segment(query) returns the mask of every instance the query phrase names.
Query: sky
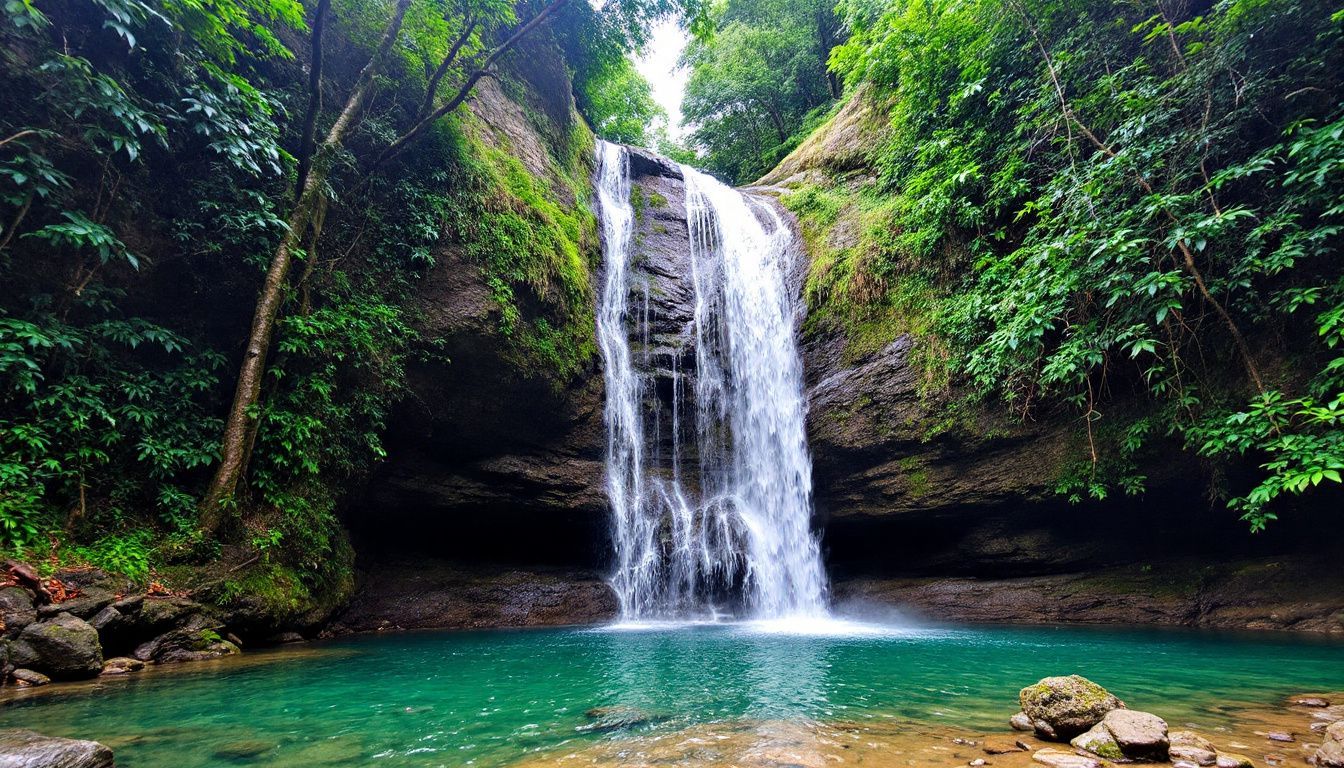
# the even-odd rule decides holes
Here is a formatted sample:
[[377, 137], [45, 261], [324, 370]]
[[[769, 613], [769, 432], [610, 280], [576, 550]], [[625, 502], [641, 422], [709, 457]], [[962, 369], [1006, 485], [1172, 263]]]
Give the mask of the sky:
[[688, 40], [688, 34], [672, 19], [666, 19], [657, 25], [643, 54], [636, 61], [637, 70], [651, 83], [653, 97], [665, 110], [669, 117], [668, 135], [675, 140], [682, 136], [680, 105], [689, 74], [687, 70], [678, 68], [677, 61]]

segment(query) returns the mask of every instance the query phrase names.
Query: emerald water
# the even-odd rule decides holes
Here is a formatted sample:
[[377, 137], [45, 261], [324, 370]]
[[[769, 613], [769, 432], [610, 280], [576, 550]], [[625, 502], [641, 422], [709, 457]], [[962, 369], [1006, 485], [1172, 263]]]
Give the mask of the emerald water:
[[[1242, 704], [1262, 705], [1297, 691], [1344, 689], [1344, 645], [1273, 636], [1230, 636], [1188, 632], [1034, 628], [968, 628], [859, 631], [810, 635], [782, 634], [743, 625], [630, 630], [598, 629], [420, 633], [357, 637], [286, 651], [252, 653], [240, 659], [155, 671], [71, 689], [9, 700], [0, 711], [0, 724], [100, 740], [115, 747], [119, 766], [142, 768], [251, 765], [503, 766], [608, 740], [644, 740], [665, 732], [733, 721], [939, 723], [988, 731], [1003, 730], [1020, 687], [1048, 674], [1080, 673], [1102, 683], [1135, 707], [1159, 712], [1174, 723], [1191, 721], [1212, 729], [1231, 721]], [[588, 708], [611, 705], [637, 706], [658, 720], [621, 733], [583, 733]]]

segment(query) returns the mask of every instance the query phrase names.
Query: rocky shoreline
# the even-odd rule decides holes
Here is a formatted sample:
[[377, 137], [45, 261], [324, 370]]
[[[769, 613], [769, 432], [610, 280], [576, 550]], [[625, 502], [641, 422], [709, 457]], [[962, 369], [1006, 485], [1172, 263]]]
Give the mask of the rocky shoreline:
[[71, 681], [139, 672], [147, 664], [166, 664], [219, 658], [239, 653], [242, 644], [215, 607], [157, 588], [139, 589], [127, 581], [94, 569], [64, 569], [44, 579], [28, 564], [9, 561], [0, 591], [0, 668], [5, 682], [22, 687], [41, 686], [53, 681]]

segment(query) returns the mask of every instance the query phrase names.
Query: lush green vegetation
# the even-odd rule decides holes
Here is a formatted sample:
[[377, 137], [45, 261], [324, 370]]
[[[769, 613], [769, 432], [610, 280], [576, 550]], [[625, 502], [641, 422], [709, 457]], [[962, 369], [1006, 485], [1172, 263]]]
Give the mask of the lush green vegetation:
[[773, 167], [824, 119], [840, 91], [839, 79], [827, 69], [827, 55], [844, 34], [830, 0], [731, 0], [713, 6], [682, 58], [690, 73], [681, 112], [692, 131], [687, 140], [698, 152], [695, 163], [735, 183], [749, 183]]
[[[784, 201], [802, 214], [806, 234], [822, 250], [808, 285], [816, 323], [835, 326], [872, 346], [909, 331], [921, 338], [919, 362], [933, 391], [953, 386], [1029, 419], [1065, 404], [1074, 409], [1088, 442], [1083, 464], [1062, 471], [1061, 491], [1076, 498], [1143, 489], [1141, 454], [1153, 441], [1176, 439], [1201, 456], [1234, 463], [1247, 456], [1260, 470], [1248, 484], [1237, 472], [1215, 490], [1256, 529], [1265, 526], [1287, 498], [1319, 485], [1339, 484], [1344, 467], [1344, 282], [1338, 260], [1344, 212], [1344, 10], [1332, 2], [1243, 0], [1200, 3], [1159, 0], [1120, 4], [1059, 0], [897, 0], [881, 4], [843, 0], [838, 9], [852, 37], [831, 53], [831, 66], [880, 118], [866, 135], [870, 176], [836, 172], [808, 178]], [[830, 237], [840, 221], [847, 237]]]
[[[587, 119], [614, 138], [634, 138], [651, 102], [611, 103], [632, 77], [627, 57], [650, 19], [673, 6], [657, 2], [611, 2], [600, 15], [585, 4], [513, 4], [497, 0], [353, 2], [345, 0], [225, 0], [204, 5], [158, 0], [15, 0], [0, 15], [0, 285], [0, 551], [32, 558], [86, 562], [144, 579], [215, 561], [255, 565], [214, 586], [226, 603], [245, 591], [289, 612], [348, 588], [351, 552], [337, 514], [346, 495], [384, 454], [381, 435], [415, 361], [440, 357], [435, 340], [420, 337], [416, 290], [435, 269], [476, 269], [495, 301], [501, 350], [520, 372], [562, 385], [593, 356], [590, 268], [597, 249], [595, 221], [588, 205], [593, 135], [572, 114], [567, 90], [573, 73]], [[520, 105], [543, 147], [530, 166], [516, 156], [499, 130], [460, 106], [484, 88], [500, 90]], [[555, 93], [527, 79], [539, 72], [563, 86]]]
[[749, 183], [771, 168], [824, 119], [833, 99], [839, 95], [839, 81], [826, 67], [828, 54], [840, 38], [843, 30], [829, 0], [730, 0], [713, 6], [705, 26], [683, 55], [690, 74], [683, 104], [684, 120], [695, 129], [688, 138], [700, 153], [696, 163], [737, 183]]

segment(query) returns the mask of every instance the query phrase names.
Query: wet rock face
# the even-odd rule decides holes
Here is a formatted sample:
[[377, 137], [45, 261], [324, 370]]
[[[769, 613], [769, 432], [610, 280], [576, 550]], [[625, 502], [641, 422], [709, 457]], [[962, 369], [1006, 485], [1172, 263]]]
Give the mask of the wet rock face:
[[[432, 359], [414, 361], [408, 368], [408, 395], [392, 414], [384, 443], [390, 456], [347, 516], [357, 550], [413, 548], [464, 558], [585, 561], [595, 558], [604, 525], [602, 379], [597, 361], [568, 381], [557, 381], [549, 370], [523, 370], [500, 330], [502, 313], [478, 267], [452, 243], [434, 253], [435, 266], [417, 285], [414, 300], [420, 334], [437, 345]], [[530, 121], [526, 109], [490, 81], [480, 83], [472, 108], [483, 124], [481, 141], [508, 149], [536, 179], [548, 179], [557, 203], [568, 208], [579, 204], [572, 189], [553, 176], [547, 137]], [[533, 104], [559, 126], [573, 115], [568, 86], [534, 82], [538, 94], [555, 97], [555, 103]], [[531, 76], [564, 75], [563, 61], [527, 68]]]
[[614, 592], [596, 572], [565, 568], [503, 568], [495, 566], [469, 566], [426, 558], [406, 558], [393, 562], [382, 562], [369, 570], [350, 605], [336, 619], [329, 631], [337, 634], [404, 629], [519, 627], [601, 623], [612, 619], [619, 610]]
[[694, 408], [690, 406], [695, 386], [696, 362], [694, 327], [695, 299], [683, 177], [680, 168], [666, 159], [632, 148], [628, 153], [631, 182], [631, 203], [635, 215], [628, 272], [631, 287], [630, 304], [633, 314], [628, 325], [630, 349], [637, 367], [652, 374], [645, 406], [655, 412], [647, 424], [656, 421], [657, 427], [649, 437], [659, 439], [658, 451], [663, 455], [673, 454], [673, 398], [679, 390], [683, 401], [679, 414], [683, 460], [693, 460], [694, 439], [684, 439], [694, 434]]

